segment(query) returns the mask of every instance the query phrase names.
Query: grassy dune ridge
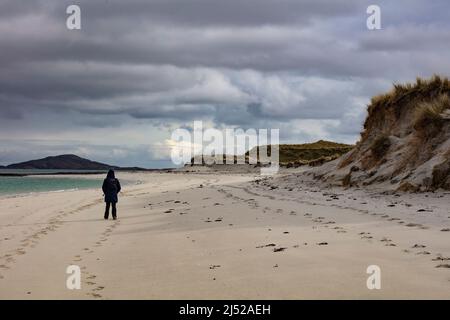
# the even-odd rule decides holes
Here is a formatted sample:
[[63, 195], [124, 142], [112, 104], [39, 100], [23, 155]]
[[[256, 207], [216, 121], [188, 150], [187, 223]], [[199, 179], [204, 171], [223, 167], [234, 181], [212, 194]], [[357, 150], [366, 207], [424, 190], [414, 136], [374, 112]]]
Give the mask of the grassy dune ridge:
[[[322, 140], [313, 143], [297, 144], [279, 144], [279, 161], [281, 166], [292, 167], [297, 167], [303, 165], [319, 165], [337, 158], [353, 149], [353, 145], [345, 144]], [[261, 160], [259, 147], [255, 147], [241, 156], [234, 156], [234, 164], [237, 164], [238, 159], [243, 160], [245, 155], [245, 163], [249, 164], [249, 156], [257, 154], [258, 164]], [[203, 155], [202, 158], [202, 165], [205, 165], [207, 159], [211, 158], [211, 156]], [[217, 157], [225, 162], [227, 155], [218, 155]], [[267, 148], [267, 154], [271, 156], [271, 147], [270, 144]], [[201, 160], [196, 157], [191, 159], [191, 164], [193, 166], [195, 159]]]
[[341, 181], [345, 186], [381, 184], [404, 191], [431, 191], [441, 188], [450, 190], [450, 79], [436, 75], [428, 79], [417, 78], [415, 83], [395, 84], [389, 92], [373, 97], [368, 107], [368, 113], [360, 139], [353, 150], [343, 157], [337, 164], [336, 169], [328, 168], [316, 176], [329, 181]]

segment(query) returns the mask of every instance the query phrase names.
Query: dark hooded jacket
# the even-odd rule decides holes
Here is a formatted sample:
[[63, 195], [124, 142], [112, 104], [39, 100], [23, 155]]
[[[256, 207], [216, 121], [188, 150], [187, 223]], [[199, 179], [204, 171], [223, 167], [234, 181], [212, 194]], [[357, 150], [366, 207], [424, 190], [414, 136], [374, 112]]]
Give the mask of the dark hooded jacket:
[[121, 186], [119, 180], [115, 178], [115, 175], [113, 170], [109, 170], [109, 171], [106, 178], [103, 183], [102, 189], [104, 194], [105, 202], [117, 203], [118, 202], [118, 198], [117, 194], [121, 191]]

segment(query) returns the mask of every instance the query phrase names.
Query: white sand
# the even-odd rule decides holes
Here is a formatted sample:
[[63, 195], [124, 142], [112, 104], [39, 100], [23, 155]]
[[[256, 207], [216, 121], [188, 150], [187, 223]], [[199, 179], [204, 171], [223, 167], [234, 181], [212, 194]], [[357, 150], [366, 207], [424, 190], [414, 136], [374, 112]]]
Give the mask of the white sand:
[[[383, 196], [359, 190], [322, 190], [313, 182], [283, 176], [254, 183], [258, 176], [228, 173], [220, 174], [196, 173], [180, 173], [118, 174], [119, 179], [142, 180], [142, 184], [125, 187], [118, 205], [119, 220], [103, 221], [103, 203], [100, 190], [91, 190], [44, 194], [0, 199], [0, 299], [51, 299], [292, 299], [337, 299], [428, 298], [450, 299], [450, 269], [439, 265], [448, 266], [450, 254], [450, 232], [442, 231], [450, 227], [450, 195], [442, 193], [422, 195]], [[73, 263], [82, 268], [82, 290], [67, 290], [65, 269]], [[381, 266], [381, 290], [368, 290], [366, 286], [366, 268], [370, 265]], [[256, 248], [269, 244], [287, 249], [274, 253], [274, 247]], [[419, 208], [431, 211], [418, 212]], [[279, 187], [271, 191], [271, 185]]]

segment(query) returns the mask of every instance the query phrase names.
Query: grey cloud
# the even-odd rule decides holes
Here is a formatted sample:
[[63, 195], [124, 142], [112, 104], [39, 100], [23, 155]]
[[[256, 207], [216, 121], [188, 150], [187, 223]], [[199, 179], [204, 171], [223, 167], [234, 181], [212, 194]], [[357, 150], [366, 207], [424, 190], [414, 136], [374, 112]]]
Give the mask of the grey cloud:
[[[101, 136], [92, 135], [91, 140], [78, 145], [98, 146], [105, 152], [98, 157], [108, 160], [107, 133], [125, 129], [130, 141], [146, 133], [147, 127], [167, 133], [176, 126], [188, 126], [196, 119], [210, 120], [216, 127], [228, 126], [280, 128], [283, 139], [293, 142], [306, 141], [320, 137], [350, 142], [357, 139], [370, 97], [389, 89], [392, 83], [412, 80], [417, 76], [428, 76], [434, 73], [450, 75], [450, 62], [446, 57], [450, 45], [447, 1], [404, 0], [394, 1], [380, 0], [383, 30], [370, 32], [365, 28], [366, 8], [372, 1], [296, 0], [230, 0], [78, 1], [82, 9], [82, 31], [70, 31], [65, 28], [65, 8], [73, 1], [27, 1], [3, 0], [0, 5], [0, 134], [16, 141], [17, 146], [5, 142], [0, 156], [7, 154], [9, 158], [30, 152], [36, 154], [77, 150], [74, 146], [64, 150], [64, 143], [54, 150], [52, 146], [21, 142], [28, 137], [41, 136], [51, 140], [51, 136], [64, 135], [68, 145], [79, 136], [102, 130]], [[135, 161], [145, 154], [118, 144]]]
[[[379, 64], [385, 68], [387, 75], [398, 74], [390, 71], [399, 65], [404, 66], [407, 61], [400, 55], [387, 57], [379, 53], [380, 48], [394, 52], [402, 49], [412, 51], [419, 50], [421, 56], [413, 57], [415, 64], [428, 51], [434, 52], [435, 48], [426, 46], [413, 46], [425, 38], [428, 43], [438, 44], [441, 49], [449, 49], [445, 28], [415, 32], [419, 27], [409, 28], [397, 25], [395, 20], [381, 32], [369, 32], [365, 27], [365, 1], [338, 2], [334, 1], [220, 1], [151, 1], [109, 2], [97, 1], [81, 2], [86, 22], [81, 31], [73, 32], [65, 30], [63, 8], [68, 2], [50, 2], [33, 17], [12, 15], [11, 19], [0, 25], [2, 39], [1, 66], [7, 65], [17, 68], [30, 61], [45, 62], [63, 62], [78, 61], [102, 64], [149, 65], [173, 65], [184, 68], [203, 66], [239, 69], [248, 68], [270, 72], [294, 70], [303, 74], [330, 76], [373, 76], [379, 74]], [[388, 18], [390, 10], [401, 16], [404, 9], [407, 16], [414, 7], [427, 13], [423, 1], [400, 2], [395, 6], [385, 1], [379, 1]], [[244, 15], [246, 23], [238, 23], [240, 14]], [[87, 64], [84, 68], [95, 68], [94, 64]], [[406, 65], [401, 72], [408, 74]], [[426, 67], [421, 67], [420, 72], [427, 71]], [[185, 21], [195, 22], [186, 26]], [[273, 20], [264, 19], [266, 15]]]
[[[211, 0], [130, 0], [126, 1], [114, 0], [80, 0], [75, 3], [79, 5], [86, 11], [88, 25], [96, 19], [107, 22], [122, 20], [136, 24], [143, 20], [150, 20], [159, 23], [171, 24], [176, 23], [184, 25], [245, 25], [306, 23], [314, 18], [348, 16], [355, 12], [359, 1], [353, 0], [339, 3], [331, 0], [279, 0], [275, 1], [269, 0], [248, 0], [244, 1], [236, 0], [221, 1]], [[0, 6], [1, 11], [5, 18], [14, 17], [21, 14], [36, 13], [44, 13], [50, 16], [58, 16], [60, 12], [65, 12], [65, 8], [74, 2], [67, 0], [34, 0], [26, 2], [19, 2], [12, 0], [4, 0]]]
[[434, 24], [422, 26], [418, 25], [407, 24], [397, 27], [388, 27], [382, 32], [377, 32], [369, 33], [364, 37], [361, 38], [359, 42], [360, 49], [366, 51], [393, 51], [422, 52], [431, 51], [433, 52], [440, 51], [444, 54], [448, 52], [450, 40], [449, 26]]

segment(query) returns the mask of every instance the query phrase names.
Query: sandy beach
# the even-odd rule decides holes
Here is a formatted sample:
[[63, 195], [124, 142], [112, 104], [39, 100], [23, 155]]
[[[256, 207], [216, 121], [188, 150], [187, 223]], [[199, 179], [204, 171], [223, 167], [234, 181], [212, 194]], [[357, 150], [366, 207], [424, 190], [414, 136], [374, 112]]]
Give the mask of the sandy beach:
[[[384, 195], [361, 190], [319, 189], [315, 182], [304, 180], [300, 185], [298, 176], [280, 173], [277, 177], [263, 178], [255, 174], [223, 173], [119, 173], [118, 178], [140, 182], [125, 187], [119, 200], [119, 220], [102, 220], [104, 207], [101, 190], [85, 190], [0, 198], [0, 299], [317, 299], [383, 299], [388, 298], [423, 299], [450, 299], [450, 231], [449, 193], [399, 194]], [[79, 265], [82, 271], [81, 290], [67, 290], [66, 285], [68, 265]], [[381, 290], [369, 290], [366, 285], [368, 265], [378, 265], [381, 269]]]

